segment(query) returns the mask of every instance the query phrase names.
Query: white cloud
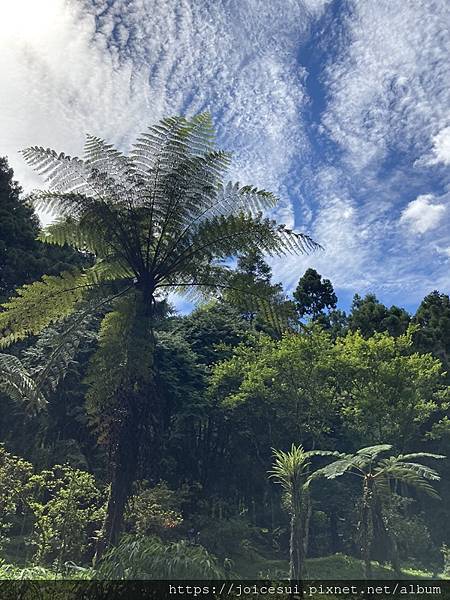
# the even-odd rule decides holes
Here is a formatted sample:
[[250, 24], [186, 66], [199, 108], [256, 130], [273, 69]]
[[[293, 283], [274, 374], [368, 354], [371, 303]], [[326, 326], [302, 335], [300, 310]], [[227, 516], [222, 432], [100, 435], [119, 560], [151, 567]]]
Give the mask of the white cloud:
[[307, 256], [291, 256], [272, 259], [271, 263], [275, 274], [275, 279], [280, 278], [285, 282], [287, 291], [292, 291], [301, 276], [308, 267], [312, 267], [331, 280], [335, 286], [341, 289], [360, 289], [371, 284], [368, 280], [369, 273], [364, 267], [370, 259], [370, 246], [365, 238], [364, 232], [360, 225], [361, 215], [356, 204], [339, 181], [341, 173], [335, 168], [321, 168], [317, 171], [314, 185], [316, 192], [315, 200], [317, 204], [315, 217], [308, 233], [325, 248]]
[[[432, 163], [449, 164], [448, 106], [450, 99], [448, 36], [444, 25], [450, 21], [450, 3], [446, 0], [352, 0], [338, 4], [345, 19], [333, 19], [332, 27], [341, 29], [330, 45], [328, 68], [317, 77], [327, 90], [320, 135], [328, 134], [344, 151], [346, 163], [342, 166], [332, 152], [330, 168], [321, 155], [312, 163], [309, 140], [317, 131], [306, 131], [303, 117], [309, 101], [305, 90], [306, 71], [298, 65], [299, 48], [306, 39], [311, 22], [322, 15], [329, 0], [231, 0], [209, 3], [191, 0], [16, 0], [10, 17], [0, 20], [0, 155], [7, 154], [19, 180], [28, 188], [42, 184], [24, 164], [17, 150], [34, 144], [80, 154], [86, 131], [101, 136], [126, 149], [139, 131], [166, 114], [212, 111], [222, 146], [235, 152], [234, 176], [244, 182], [271, 189], [283, 199], [276, 217], [311, 233], [327, 250], [310, 257], [296, 257], [274, 261], [275, 276], [292, 285], [310, 264], [341, 289], [367, 291], [374, 288], [420, 295], [422, 289], [450, 285], [448, 270], [431, 269], [427, 278], [415, 270], [437, 256], [436, 247], [448, 248], [448, 227], [437, 227], [443, 220], [443, 198], [419, 197], [405, 208], [401, 230], [392, 215], [393, 205], [404, 201], [400, 170], [391, 195], [375, 171], [393, 149], [411, 153]], [[434, 247], [409, 234], [433, 229]], [[324, 29], [322, 43], [328, 43]]]
[[400, 223], [408, 226], [412, 232], [422, 234], [439, 226], [444, 215], [447, 209], [445, 205], [434, 202], [434, 197], [430, 194], [418, 196], [415, 200], [411, 201], [402, 212], [400, 219]]
[[441, 163], [445, 165], [450, 165], [450, 126], [444, 128], [435, 135], [432, 140], [433, 144], [432, 153], [432, 157], [426, 162], [431, 165]]
[[448, 107], [450, 103], [450, 82], [448, 76], [450, 69], [449, 39], [445, 24], [450, 22], [450, 3], [446, 0], [416, 0], [412, 3], [401, 0], [353, 0], [348, 3], [349, 8], [336, 58], [327, 68], [328, 105], [323, 120], [324, 129], [345, 150], [348, 161], [359, 170], [372, 163], [379, 164], [392, 148], [415, 153], [417, 158], [429, 147], [430, 139], [437, 134], [448, 121]]
[[[279, 192], [294, 159], [302, 155], [308, 146], [300, 115], [306, 100], [303, 85], [304, 74], [296, 62], [299, 42], [306, 38], [311, 18], [319, 16], [329, 0], [275, 0], [266, 6], [255, 0], [235, 0], [225, 3], [204, 3], [185, 0], [117, 0], [113, 3], [102, 0], [46, 0], [46, 20], [39, 23], [40, 30], [28, 23], [36, 35], [20, 36], [24, 19], [2, 20], [0, 27], [0, 76], [2, 83], [0, 102], [0, 154], [8, 154], [19, 179], [28, 187], [37, 185], [38, 181], [17, 155], [18, 150], [31, 144], [48, 146], [71, 153], [80, 153], [85, 132], [91, 132], [126, 148], [138, 132], [164, 115], [178, 113], [189, 114], [209, 109], [215, 117], [221, 143], [235, 152], [235, 177]], [[38, 0], [17, 0], [21, 4], [34, 6]]]

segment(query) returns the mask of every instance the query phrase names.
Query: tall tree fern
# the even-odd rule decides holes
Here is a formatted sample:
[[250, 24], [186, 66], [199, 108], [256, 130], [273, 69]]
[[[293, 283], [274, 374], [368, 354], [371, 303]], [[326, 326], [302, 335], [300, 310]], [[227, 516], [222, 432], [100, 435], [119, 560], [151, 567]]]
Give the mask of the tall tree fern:
[[[47, 364], [30, 374], [19, 361], [2, 358], [2, 387], [17, 396], [21, 395], [43, 405], [42, 391], [47, 374], [53, 374], [60, 355], [66, 356], [75, 350], [74, 336], [79, 336], [92, 314], [104, 314], [100, 326], [98, 348], [92, 359], [89, 376], [89, 402], [103, 440], [109, 444], [111, 461], [111, 489], [102, 537], [104, 546], [115, 542], [122, 525], [124, 508], [145, 447], [154, 449], [156, 459], [161, 430], [160, 406], [153, 376], [154, 339], [153, 332], [158, 306], [169, 292], [197, 297], [217, 294], [230, 287], [230, 272], [224, 263], [228, 257], [257, 249], [270, 255], [307, 252], [318, 247], [309, 236], [291, 230], [263, 215], [278, 202], [273, 194], [253, 187], [223, 182], [231, 156], [216, 148], [210, 116], [202, 114], [191, 119], [180, 117], [168, 118], [151, 127], [138, 138], [128, 157], [97, 137], [88, 136], [83, 159], [39, 147], [28, 148], [23, 153], [27, 163], [46, 179], [49, 189], [33, 194], [36, 207], [56, 215], [56, 220], [43, 231], [41, 239], [50, 244], [67, 245], [95, 256], [95, 264], [90, 268], [63, 273], [20, 288], [0, 313], [0, 347], [4, 347], [61, 322], [55, 330], [57, 338]], [[238, 290], [252, 302], [258, 302], [258, 296], [244, 288]]]

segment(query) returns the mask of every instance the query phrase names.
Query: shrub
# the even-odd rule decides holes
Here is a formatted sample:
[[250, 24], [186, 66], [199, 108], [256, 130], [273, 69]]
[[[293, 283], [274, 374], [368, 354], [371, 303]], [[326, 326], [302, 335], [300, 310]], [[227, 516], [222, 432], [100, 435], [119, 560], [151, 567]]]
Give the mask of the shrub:
[[152, 488], [147, 488], [147, 482], [140, 482], [136, 493], [130, 499], [126, 514], [126, 526], [129, 531], [142, 535], [154, 535], [162, 537], [182, 523], [183, 519], [180, 511], [180, 507], [182, 500], [182, 495], [170, 489], [165, 482], [161, 482]]
[[4, 547], [9, 540], [8, 534], [13, 526], [17, 521], [20, 513], [27, 505], [31, 489], [29, 482], [33, 472], [32, 464], [19, 457], [14, 456], [7, 452], [2, 444], [0, 446], [0, 550]]
[[97, 486], [92, 474], [74, 468], [68, 465], [57, 465], [50, 470], [46, 470], [31, 477], [30, 483], [35, 489], [33, 496], [29, 501], [30, 508], [35, 518], [35, 525], [32, 541], [36, 547], [35, 561], [41, 562], [44, 558], [57, 559], [60, 566], [66, 560], [80, 561], [83, 557], [96, 528], [100, 527], [104, 514], [104, 498]]
[[146, 580], [159, 579], [216, 579], [224, 576], [223, 571], [219, 566], [216, 557], [208, 553], [206, 549], [199, 545], [193, 545], [184, 540], [176, 542], [166, 543], [155, 537], [128, 535], [123, 536], [119, 544], [107, 552], [98, 570], [98, 574], [101, 578], [110, 579], [142, 579]]

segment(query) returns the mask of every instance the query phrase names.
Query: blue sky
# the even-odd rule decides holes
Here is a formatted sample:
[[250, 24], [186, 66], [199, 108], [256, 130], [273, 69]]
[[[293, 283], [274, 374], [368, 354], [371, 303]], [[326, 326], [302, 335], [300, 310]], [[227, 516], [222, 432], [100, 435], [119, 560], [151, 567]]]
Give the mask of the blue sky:
[[344, 308], [355, 293], [375, 292], [383, 302], [400, 304], [412, 310], [431, 289], [450, 292], [450, 223], [449, 200], [450, 132], [450, 2], [444, 0], [142, 0], [12, 0], [6, 4], [0, 28], [0, 74], [3, 92], [0, 96], [0, 154], [6, 154], [26, 189], [42, 185], [22, 162], [17, 150], [34, 143], [80, 155], [86, 131], [104, 137], [126, 150], [137, 133], [164, 115], [210, 111], [216, 124], [220, 145], [234, 152], [235, 159], [230, 177], [275, 191], [282, 200], [275, 217], [311, 234], [326, 250], [311, 257], [291, 257], [272, 261], [274, 277], [291, 290], [308, 265], [332, 280]]

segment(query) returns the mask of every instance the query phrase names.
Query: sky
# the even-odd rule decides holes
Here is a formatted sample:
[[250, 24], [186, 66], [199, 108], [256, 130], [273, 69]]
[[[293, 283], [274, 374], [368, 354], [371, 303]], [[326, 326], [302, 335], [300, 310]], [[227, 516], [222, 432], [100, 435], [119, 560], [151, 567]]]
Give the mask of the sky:
[[424, 295], [435, 289], [450, 293], [450, 1], [442, 0], [1, 0], [0, 45], [0, 155], [7, 155], [16, 177], [27, 191], [43, 185], [26, 165], [17, 151], [33, 144], [80, 156], [86, 133], [101, 136], [126, 151], [139, 132], [166, 115], [211, 112], [216, 127], [219, 146], [234, 153], [230, 179], [268, 189], [280, 196], [275, 218], [311, 235], [325, 249], [310, 256], [271, 259], [275, 279], [291, 291], [306, 268], [313, 267], [332, 281], [343, 308], [347, 308], [354, 293], [374, 292], [386, 304], [403, 305], [413, 312]]

